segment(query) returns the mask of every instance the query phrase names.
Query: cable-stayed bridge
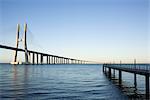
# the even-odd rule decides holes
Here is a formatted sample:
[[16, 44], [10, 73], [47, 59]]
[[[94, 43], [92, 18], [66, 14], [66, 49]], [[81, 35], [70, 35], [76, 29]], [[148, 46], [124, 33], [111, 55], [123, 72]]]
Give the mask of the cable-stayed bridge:
[[[3, 45], [0, 44], [0, 48], [11, 50], [15, 51], [14, 52], [14, 57], [12, 62], [10, 63], [13, 64], [20, 64], [20, 62], [21, 61], [17, 61], [18, 53], [19, 52], [24, 52], [25, 56], [23, 57], [25, 57], [25, 61], [22, 63], [21, 64], [88, 64], [93, 62], [89, 61], [82, 60], [66, 57], [55, 55], [45, 53], [41, 52], [34, 51], [30, 50], [28, 50], [27, 45], [27, 24], [24, 25], [24, 33], [23, 38], [20, 38], [20, 26], [21, 25], [17, 24], [16, 42], [16, 47], [14, 47]], [[20, 42], [23, 42], [23, 47], [25, 48], [21, 49], [23, 48], [18, 48]], [[44, 63], [44, 58], [46, 58], [46, 63]]]

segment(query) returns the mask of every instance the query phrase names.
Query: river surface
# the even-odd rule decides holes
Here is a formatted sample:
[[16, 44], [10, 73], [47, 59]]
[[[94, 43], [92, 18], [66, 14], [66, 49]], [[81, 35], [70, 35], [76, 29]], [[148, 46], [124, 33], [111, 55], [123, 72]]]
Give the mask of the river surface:
[[[17, 65], [17, 66], [6, 64], [0, 64], [0, 100], [16, 100], [20, 99], [29, 100], [78, 100], [124, 100], [128, 99], [113, 83], [106, 78], [102, 71], [102, 65]], [[144, 89], [144, 80], [142, 76], [138, 76], [138, 86], [139, 90], [143, 91]], [[123, 78], [128, 82], [132, 84], [133, 76], [132, 74], [124, 73]]]

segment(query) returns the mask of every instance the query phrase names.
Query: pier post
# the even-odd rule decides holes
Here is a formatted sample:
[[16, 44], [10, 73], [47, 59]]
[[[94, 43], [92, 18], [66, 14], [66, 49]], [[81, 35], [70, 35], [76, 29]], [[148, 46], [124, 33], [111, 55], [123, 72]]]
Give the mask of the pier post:
[[[134, 85], [137, 90], [137, 84], [136, 73], [134, 73]], [[136, 69], [136, 59], [134, 59], [134, 69]]]
[[120, 69], [119, 71], [119, 85], [123, 84], [122, 83], [122, 73]]
[[108, 70], [109, 68], [109, 78], [111, 78], [111, 68], [109, 66]]
[[103, 66], [103, 73], [104, 71], [104, 64]]
[[146, 99], [149, 100], [149, 75], [147, 75], [149, 74], [145, 75], [145, 84], [146, 86], [145, 85], [146, 91]]
[[107, 68], [105, 66], [105, 74], [107, 72]]
[[137, 90], [137, 84], [136, 73], [134, 73], [134, 85]]
[[113, 77], [115, 77], [115, 69], [113, 69]]
[[32, 56], [32, 63], [33, 65], [35, 63], [34, 59], [35, 59], [34, 55], [35, 57], [35, 53], [33, 53]]

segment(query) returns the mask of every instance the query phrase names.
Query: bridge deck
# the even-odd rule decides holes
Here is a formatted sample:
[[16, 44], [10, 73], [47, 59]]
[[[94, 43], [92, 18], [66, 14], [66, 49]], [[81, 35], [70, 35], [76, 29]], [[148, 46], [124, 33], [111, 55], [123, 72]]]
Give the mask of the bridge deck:
[[[29, 50], [27, 51], [30, 53], [42, 54], [44, 56], [50, 56], [62, 58], [67, 59], [73, 60], [77, 60], [78, 59], [74, 59], [60, 56], [48, 54], [40, 52]], [[0, 45], [0, 48], [12, 50], [17, 50], [18, 51], [25, 52], [25, 50], [20, 48], [11, 47], [11, 46]]]

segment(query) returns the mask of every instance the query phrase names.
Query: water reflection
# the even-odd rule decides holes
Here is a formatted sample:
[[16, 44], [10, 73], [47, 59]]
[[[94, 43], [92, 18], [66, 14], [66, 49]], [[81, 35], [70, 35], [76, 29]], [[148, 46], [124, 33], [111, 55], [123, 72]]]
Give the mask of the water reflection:
[[0, 83], [1, 91], [0, 96], [0, 100], [11, 99], [29, 99], [27, 100], [36, 99], [45, 99], [43, 100], [52, 99], [56, 99], [58, 100], [63, 99], [67, 100], [74, 99], [88, 100], [95, 99], [101, 100], [99, 99], [113, 99], [111, 98], [120, 99], [125, 98], [125, 96], [121, 94], [118, 89], [113, 86], [105, 77], [102, 72], [100, 66], [96, 65], [44, 65], [16, 65], [18, 66], [12, 65], [2, 65], [4, 66], [0, 66], [0, 76], [1, 80]]
[[[23, 65], [23, 66], [12, 65], [13, 75], [12, 74], [13, 78], [13, 82], [12, 80], [13, 83], [12, 88], [13, 86], [12, 93], [13, 91], [13, 96], [11, 97], [15, 98], [13, 97], [18, 98], [20, 96], [24, 96], [28, 94], [27, 90], [28, 88], [28, 66]], [[23, 68], [18, 68], [21, 67]]]
[[16, 84], [17, 78], [17, 70], [16, 65], [12, 65], [13, 69], [13, 80], [14, 84]]

